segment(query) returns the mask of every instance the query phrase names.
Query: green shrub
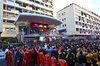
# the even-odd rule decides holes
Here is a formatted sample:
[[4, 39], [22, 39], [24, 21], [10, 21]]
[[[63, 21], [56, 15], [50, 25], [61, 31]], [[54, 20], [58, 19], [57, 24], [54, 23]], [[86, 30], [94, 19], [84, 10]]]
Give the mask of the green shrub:
[[8, 43], [16, 43], [17, 39], [12, 37], [11, 38], [7, 38], [5, 41], [6, 43], [10, 42]]

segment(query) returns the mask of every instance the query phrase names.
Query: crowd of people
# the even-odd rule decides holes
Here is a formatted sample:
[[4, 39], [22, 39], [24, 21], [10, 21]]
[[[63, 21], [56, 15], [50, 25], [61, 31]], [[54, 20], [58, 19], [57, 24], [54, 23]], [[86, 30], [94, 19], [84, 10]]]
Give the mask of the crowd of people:
[[11, 55], [14, 54], [14, 65], [17, 66], [21, 66], [19, 65], [24, 66], [59, 66], [57, 65], [62, 66], [92, 66], [90, 65], [95, 66], [100, 66], [100, 42], [69, 42], [71, 43], [65, 42], [60, 43], [58, 42], [51, 42], [47, 43], [39, 43], [31, 45], [25, 45], [17, 47], [14, 47], [14, 51], [12, 54], [11, 48], [7, 47], [10, 49], [6, 52], [7, 62], [7, 66], [8, 66], [9, 63], [9, 66], [12, 66], [11, 61]]

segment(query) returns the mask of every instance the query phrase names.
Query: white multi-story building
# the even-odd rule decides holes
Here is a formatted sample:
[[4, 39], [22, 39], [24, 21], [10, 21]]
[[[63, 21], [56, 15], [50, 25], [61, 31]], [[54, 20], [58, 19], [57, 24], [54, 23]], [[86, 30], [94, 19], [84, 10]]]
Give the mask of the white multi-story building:
[[82, 7], [81, 7], [78, 5], [73, 3], [71, 4], [68, 6], [67, 6], [56, 13], [58, 19], [62, 20], [64, 22], [62, 24], [58, 26], [58, 28], [59, 34], [63, 34], [69, 36], [100, 36], [100, 16], [99, 16], [93, 12], [87, 10]]
[[[24, 13], [22, 12], [27, 13], [29, 13], [40, 14], [48, 16], [55, 17], [55, 7], [54, 9], [55, 3], [54, 4], [55, 0], [3, 0], [3, 2], [0, 1], [0, 8], [1, 6], [1, 3], [3, 3], [3, 13], [1, 12], [1, 8], [0, 9], [0, 20], [1, 22], [2, 19], [3, 23], [3, 33], [2, 31], [1, 37], [16, 37], [17, 35], [16, 36], [16, 31], [14, 23], [16, 20], [19, 13]], [[0, 22], [0, 24], [1, 26], [2, 23]]]
[[3, 21], [2, 18], [3, 20], [2, 14], [3, 16], [3, 0], [1, 0], [0, 3], [0, 40], [1, 38], [1, 34], [3, 30]]

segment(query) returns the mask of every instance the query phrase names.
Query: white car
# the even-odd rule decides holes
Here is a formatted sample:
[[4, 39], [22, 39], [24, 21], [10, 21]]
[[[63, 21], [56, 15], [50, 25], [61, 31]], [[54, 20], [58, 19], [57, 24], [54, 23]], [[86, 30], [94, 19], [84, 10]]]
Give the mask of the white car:
[[5, 59], [5, 52], [3, 52], [0, 48], [0, 59]]

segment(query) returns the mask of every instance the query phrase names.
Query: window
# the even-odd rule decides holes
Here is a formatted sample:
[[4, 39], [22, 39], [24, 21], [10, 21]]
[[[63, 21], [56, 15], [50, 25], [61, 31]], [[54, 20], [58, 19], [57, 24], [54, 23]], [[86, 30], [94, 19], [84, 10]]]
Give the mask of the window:
[[3, 23], [5, 23], [5, 20], [3, 20]]
[[78, 25], [78, 21], [76, 21], [76, 25]]
[[11, 11], [11, 8], [9, 7], [8, 6], [8, 10]]
[[80, 29], [76, 28], [76, 32], [77, 31]]
[[64, 14], [65, 16], [65, 11]]
[[7, 23], [11, 24], [15, 23], [12, 21], [7, 21]]
[[60, 18], [60, 13], [59, 16]]
[[81, 22], [79, 22], [80, 27], [81, 26]]
[[64, 21], [64, 19], [61, 20]]
[[6, 31], [9, 32], [9, 28], [6, 28]]
[[40, 4], [44, 6], [44, 3], [42, 3]]
[[63, 12], [62, 15], [63, 17]]
[[66, 23], [65, 26], [66, 28]]
[[48, 7], [48, 5], [44, 5], [47, 7]]
[[64, 28], [64, 25], [63, 26]]
[[61, 25], [59, 25], [59, 28], [61, 28]]
[[64, 18], [64, 22], [66, 19], [67, 18]]
[[10, 29], [11, 32], [13, 32], [13, 29]]

